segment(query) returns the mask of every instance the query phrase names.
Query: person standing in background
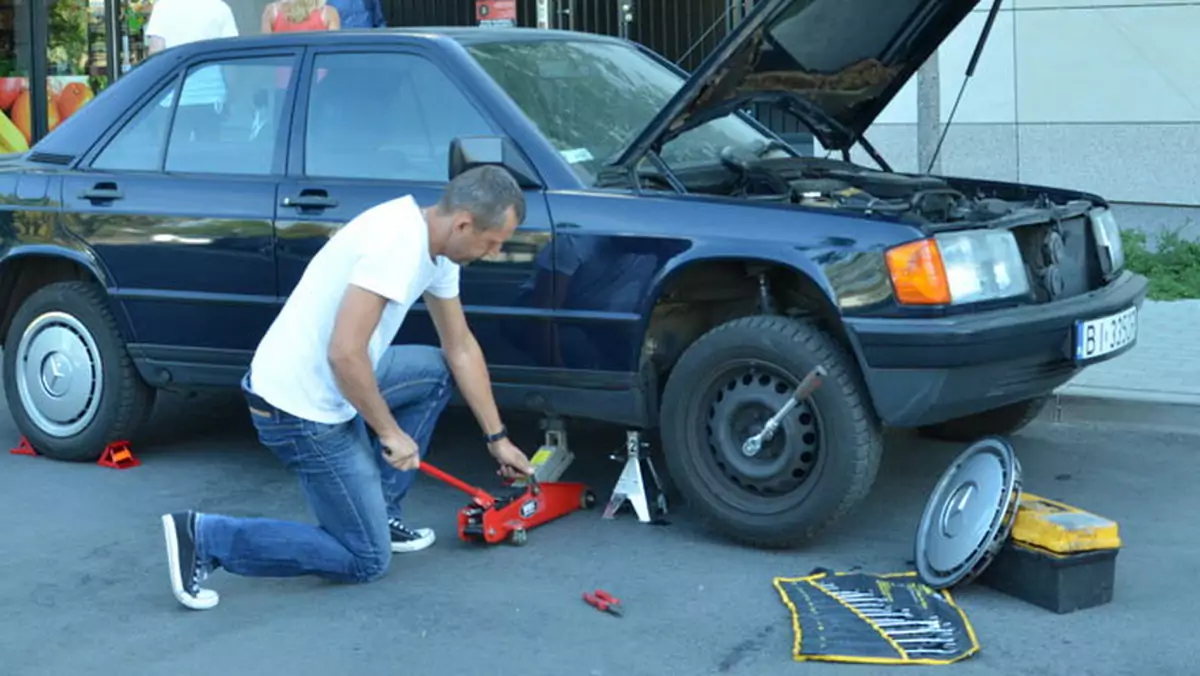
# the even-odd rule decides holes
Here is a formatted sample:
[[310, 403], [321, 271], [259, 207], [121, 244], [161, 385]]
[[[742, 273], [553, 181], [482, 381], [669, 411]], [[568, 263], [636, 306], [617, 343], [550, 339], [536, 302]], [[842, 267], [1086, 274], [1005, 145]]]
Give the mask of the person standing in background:
[[155, 54], [171, 47], [201, 40], [237, 36], [238, 29], [231, 10], [224, 0], [155, 0], [145, 31], [149, 54]]
[[[153, 55], [169, 48], [201, 40], [239, 36], [238, 29], [232, 12], [224, 0], [156, 0], [145, 30], [149, 53]], [[220, 66], [205, 66], [189, 76], [176, 112], [176, 125], [186, 130], [188, 140], [210, 140], [217, 136], [226, 98], [226, 82]], [[173, 102], [169, 99], [162, 104], [168, 107]]]
[[326, 0], [327, 4], [335, 8], [341, 16], [343, 28], [373, 28], [386, 27], [386, 23], [381, 6], [382, 0]]
[[264, 9], [261, 21], [261, 29], [263, 33], [275, 33], [303, 31], [339, 30], [342, 25], [340, 13], [335, 7], [328, 5], [322, 0], [280, 0], [269, 4]]

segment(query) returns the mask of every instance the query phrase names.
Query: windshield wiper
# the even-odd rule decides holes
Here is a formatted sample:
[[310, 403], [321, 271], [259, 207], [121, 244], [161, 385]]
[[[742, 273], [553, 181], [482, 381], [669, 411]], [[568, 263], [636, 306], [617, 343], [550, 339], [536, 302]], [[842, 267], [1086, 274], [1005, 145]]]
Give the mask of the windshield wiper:
[[686, 187], [669, 167], [658, 152], [651, 150], [646, 153], [645, 158], [653, 165], [653, 169], [642, 168], [639, 164], [634, 164], [628, 167], [618, 166], [603, 166], [597, 173], [594, 183], [597, 187], [607, 187], [628, 186], [632, 188], [635, 194], [641, 194], [641, 177], [655, 177], [664, 180], [677, 192], [683, 194], [688, 192]]

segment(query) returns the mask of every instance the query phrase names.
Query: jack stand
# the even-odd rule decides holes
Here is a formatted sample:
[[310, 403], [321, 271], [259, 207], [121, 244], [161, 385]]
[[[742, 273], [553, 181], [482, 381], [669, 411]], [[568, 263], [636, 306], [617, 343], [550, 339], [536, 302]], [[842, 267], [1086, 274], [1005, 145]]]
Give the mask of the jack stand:
[[[638, 431], [628, 430], [624, 460], [625, 465], [614, 490], [612, 496], [603, 513], [602, 519], [614, 519], [616, 513], [627, 500], [631, 504], [640, 522], [650, 523], [656, 520], [651, 514], [642, 467], [644, 463], [653, 481], [656, 494], [655, 503], [659, 520], [667, 514], [666, 497], [661, 482], [649, 456], [642, 453], [642, 449], [647, 448], [648, 444], [642, 442]], [[614, 455], [612, 459], [620, 461], [621, 457]]]
[[[575, 458], [569, 448], [564, 422], [558, 416], [550, 416], [542, 420], [541, 427], [544, 432], [544, 443], [532, 457], [530, 461], [534, 468], [534, 477], [538, 483], [553, 483], [558, 482]], [[527, 483], [525, 479], [516, 479], [512, 485], [523, 487]]]

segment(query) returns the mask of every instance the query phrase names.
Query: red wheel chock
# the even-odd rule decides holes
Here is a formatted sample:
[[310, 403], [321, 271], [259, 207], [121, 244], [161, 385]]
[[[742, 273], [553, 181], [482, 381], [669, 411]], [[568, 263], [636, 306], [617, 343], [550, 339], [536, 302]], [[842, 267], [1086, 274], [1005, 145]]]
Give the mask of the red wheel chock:
[[104, 467], [119, 469], [127, 469], [141, 465], [140, 461], [133, 454], [128, 441], [117, 441], [107, 445], [97, 464]]
[[10, 453], [14, 455], [19, 455], [38, 456], [39, 454], [32, 446], [25, 436], [22, 436], [17, 447], [10, 449]]
[[[96, 464], [103, 467], [118, 469], [127, 469], [140, 466], [140, 461], [133, 454], [128, 441], [117, 441], [107, 445]], [[30, 443], [26, 437], [22, 436], [17, 447], [10, 449], [10, 453], [14, 455], [41, 456], [38, 452]]]

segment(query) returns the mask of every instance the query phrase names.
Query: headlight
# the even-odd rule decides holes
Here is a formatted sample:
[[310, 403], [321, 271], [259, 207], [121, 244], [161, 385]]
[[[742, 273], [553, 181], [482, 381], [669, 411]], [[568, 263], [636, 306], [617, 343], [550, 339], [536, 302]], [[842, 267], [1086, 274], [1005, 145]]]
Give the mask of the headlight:
[[1101, 267], [1106, 277], [1110, 276], [1123, 269], [1125, 263], [1120, 229], [1110, 209], [1104, 208], [1091, 211], [1090, 216], [1093, 233], [1097, 246]]
[[1030, 287], [1018, 246], [1012, 233], [1006, 230], [980, 230], [944, 233], [931, 238], [907, 243], [889, 250], [885, 256], [898, 301], [904, 304], [917, 305], [962, 304], [1027, 295]]

